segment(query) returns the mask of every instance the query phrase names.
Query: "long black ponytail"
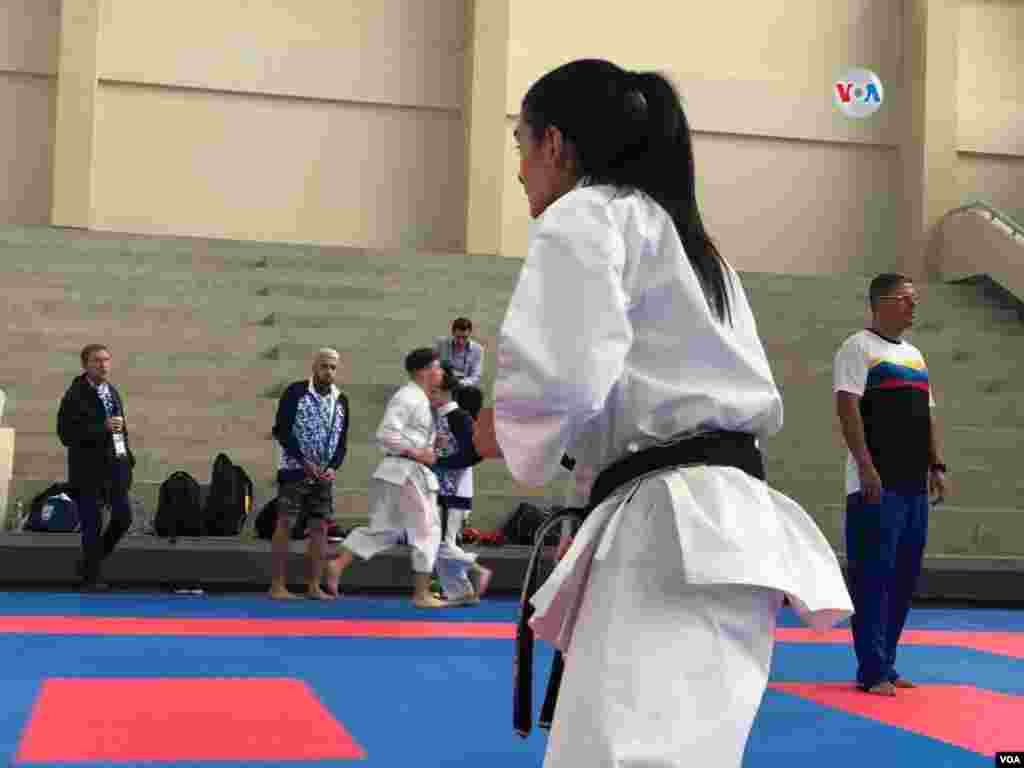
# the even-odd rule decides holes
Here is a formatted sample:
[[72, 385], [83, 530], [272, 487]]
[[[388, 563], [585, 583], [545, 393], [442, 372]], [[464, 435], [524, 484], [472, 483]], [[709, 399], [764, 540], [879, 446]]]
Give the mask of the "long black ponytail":
[[557, 127], [573, 148], [576, 174], [588, 184], [605, 184], [641, 190], [661, 205], [672, 219], [689, 260], [699, 278], [712, 311], [721, 322], [731, 318], [728, 272], [720, 253], [703, 226], [696, 199], [694, 163], [690, 129], [677, 92], [667, 78], [656, 72], [631, 73], [606, 60], [587, 59], [571, 62], [546, 74], [531, 87], [522, 101], [522, 118], [538, 141], [548, 126]]

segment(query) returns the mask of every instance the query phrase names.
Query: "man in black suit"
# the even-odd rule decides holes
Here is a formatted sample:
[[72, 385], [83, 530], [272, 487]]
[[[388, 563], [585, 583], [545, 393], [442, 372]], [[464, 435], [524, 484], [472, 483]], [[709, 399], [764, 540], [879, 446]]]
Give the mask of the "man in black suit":
[[[99, 580], [102, 561], [109, 556], [131, 525], [132, 514], [128, 495], [135, 461], [130, 449], [123, 401], [118, 391], [109, 381], [112, 359], [109, 349], [102, 344], [89, 344], [80, 354], [83, 373], [75, 378], [62, 398], [57, 419], [57, 431], [62, 444], [68, 448], [68, 482], [72, 486], [81, 522], [83, 556], [78, 565], [78, 572], [83, 590], [94, 591], [108, 588]], [[107, 503], [111, 506], [111, 520], [103, 533], [101, 508]]]

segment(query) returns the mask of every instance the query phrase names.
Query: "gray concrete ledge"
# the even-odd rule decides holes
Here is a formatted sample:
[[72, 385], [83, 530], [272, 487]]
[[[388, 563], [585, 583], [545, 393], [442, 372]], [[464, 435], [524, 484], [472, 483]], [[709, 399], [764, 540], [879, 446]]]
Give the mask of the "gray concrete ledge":
[[[103, 576], [116, 588], [203, 587], [214, 589], [256, 590], [266, 588], [270, 579], [270, 543], [229, 538], [181, 539], [175, 542], [147, 535], [134, 535], [126, 537], [108, 563]], [[923, 599], [1006, 604], [1024, 602], [1024, 557], [982, 557], [937, 555], [926, 558], [916, 597]], [[0, 589], [24, 586], [65, 587], [73, 584], [80, 539], [77, 534], [0, 533]], [[350, 592], [408, 591], [411, 587], [408, 548], [397, 548], [367, 562], [355, 561], [346, 574], [341, 587]], [[494, 594], [514, 595], [520, 592], [529, 553], [528, 547], [508, 546], [504, 547], [466, 547], [480, 554], [480, 562], [494, 571], [491, 589]], [[289, 582], [299, 586], [303, 582], [303, 542], [291, 542], [289, 564]]]

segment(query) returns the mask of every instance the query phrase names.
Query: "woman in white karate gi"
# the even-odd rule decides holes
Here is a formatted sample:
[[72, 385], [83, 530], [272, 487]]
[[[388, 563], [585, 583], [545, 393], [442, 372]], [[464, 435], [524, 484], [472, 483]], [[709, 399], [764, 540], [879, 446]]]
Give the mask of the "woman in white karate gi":
[[[756, 442], [781, 430], [783, 407], [740, 280], [705, 233], [697, 206], [690, 132], [676, 91], [660, 74], [628, 72], [606, 61], [586, 60], [563, 65], [534, 83], [523, 100], [516, 134], [520, 155], [520, 176], [535, 223], [530, 247], [500, 333], [494, 408], [482, 411], [473, 440], [483, 457], [503, 457], [516, 480], [539, 487], [558, 475], [563, 452], [577, 459], [576, 477], [592, 477], [628, 458], [679, 456], [678, 461], [622, 481], [588, 516], [555, 570], [534, 597], [533, 631], [565, 653], [565, 670], [549, 739], [545, 768], [738, 767], [768, 679], [778, 610], [785, 595], [810, 625], [823, 629], [852, 614], [852, 605], [833, 551], [805, 510], [754, 475], [761, 458]], [[715, 459], [684, 458], [703, 451]]]
[[355, 556], [366, 560], [400, 543], [410, 544], [414, 586], [413, 603], [420, 608], [441, 608], [446, 604], [431, 594], [430, 581], [441, 541], [441, 527], [437, 503], [438, 481], [430, 466], [437, 460], [434, 450], [436, 431], [429, 395], [440, 385], [443, 372], [436, 352], [430, 348], [420, 348], [407, 354], [405, 366], [411, 380], [391, 397], [376, 433], [376, 439], [384, 456], [370, 479], [368, 498], [371, 525], [354, 529], [341, 544], [339, 557], [328, 564], [328, 591], [337, 595], [340, 578]]

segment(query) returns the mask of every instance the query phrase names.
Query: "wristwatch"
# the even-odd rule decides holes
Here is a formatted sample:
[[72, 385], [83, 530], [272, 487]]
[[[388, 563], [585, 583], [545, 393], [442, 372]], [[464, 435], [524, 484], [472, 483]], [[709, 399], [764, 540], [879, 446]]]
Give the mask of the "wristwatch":
[[942, 463], [934, 463], [929, 467], [933, 471], [938, 471], [944, 473], [944, 474], [948, 472], [946, 464]]

